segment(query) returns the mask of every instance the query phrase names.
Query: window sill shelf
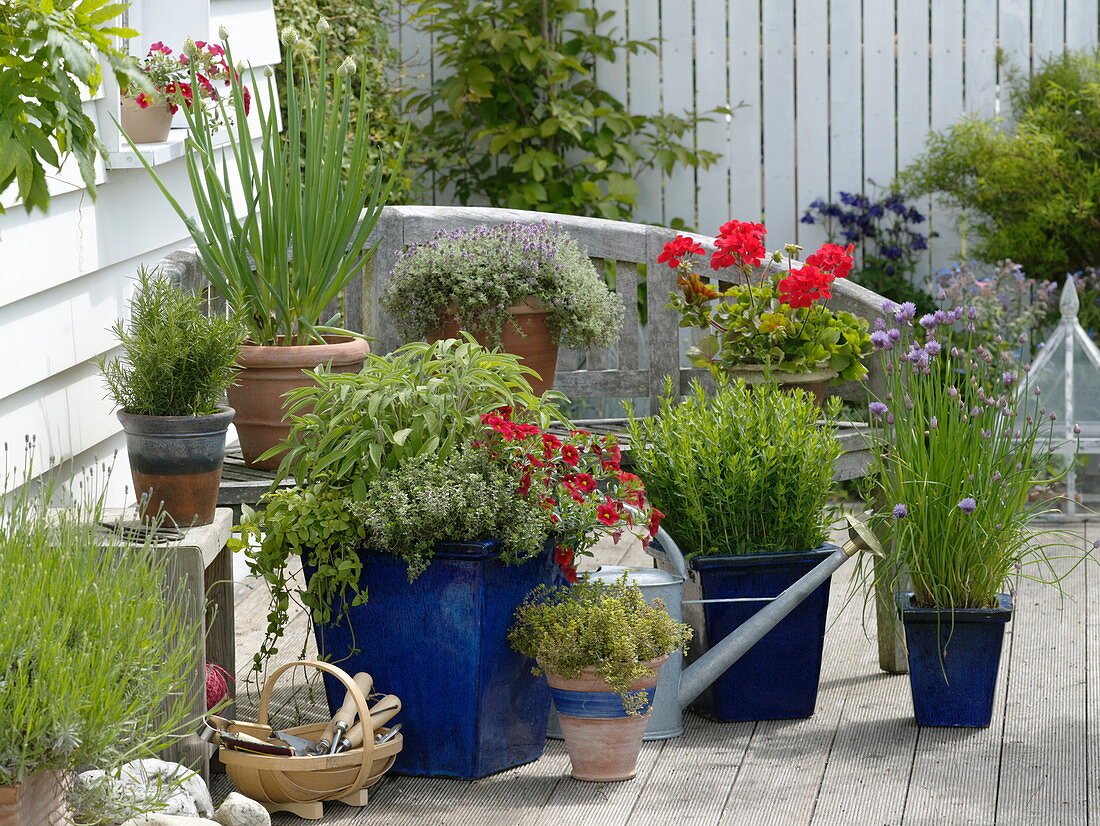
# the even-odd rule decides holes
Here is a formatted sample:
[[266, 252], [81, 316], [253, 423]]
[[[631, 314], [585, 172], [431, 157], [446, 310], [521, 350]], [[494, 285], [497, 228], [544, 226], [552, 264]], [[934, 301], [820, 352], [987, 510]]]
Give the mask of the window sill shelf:
[[[118, 151], [108, 153], [106, 165], [110, 169], [135, 169], [143, 167], [142, 157], [152, 166], [161, 165], [185, 156], [185, 140], [188, 134], [188, 129], [172, 129], [167, 141], [154, 143], [136, 144], [136, 151], [127, 143]], [[214, 135], [213, 142], [215, 147], [226, 146], [229, 142], [228, 135], [222, 130]]]

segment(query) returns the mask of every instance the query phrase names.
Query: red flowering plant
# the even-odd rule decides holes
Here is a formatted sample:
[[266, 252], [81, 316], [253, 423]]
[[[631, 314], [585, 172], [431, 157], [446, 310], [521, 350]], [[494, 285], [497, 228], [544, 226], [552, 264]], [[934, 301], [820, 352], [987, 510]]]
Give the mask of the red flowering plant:
[[834, 371], [836, 383], [863, 378], [868, 372], [861, 360], [872, 352], [867, 322], [851, 313], [831, 310], [827, 305], [834, 279], [847, 277], [852, 267], [852, 248], [827, 243], [800, 263], [794, 257], [802, 248], [791, 244], [769, 254], [764, 243], [766, 228], [758, 223], [731, 221], [720, 227], [709, 262], [720, 280], [733, 282], [722, 291], [694, 271], [694, 258], [708, 254], [703, 245], [690, 236], [678, 236], [666, 245], [656, 261], [678, 270], [677, 285], [680, 289], [669, 305], [681, 311], [681, 325], [710, 331], [687, 352], [692, 363], [721, 374], [741, 365], [762, 365], [768, 372], [806, 373], [821, 369]]
[[584, 430], [572, 430], [568, 437], [561, 438], [534, 425], [513, 421], [511, 408], [503, 408], [481, 417], [488, 431], [477, 447], [487, 450], [517, 477], [517, 494], [531, 501], [536, 501], [545, 511], [549, 533], [556, 541], [555, 559], [569, 583], [577, 580], [576, 556], [590, 554], [590, 549], [604, 533], [617, 543], [624, 533], [632, 533], [646, 545], [656, 532], [663, 514], [648, 504], [642, 480], [634, 474], [623, 470], [621, 449], [613, 436], [595, 436]]
[[[135, 97], [138, 106], [143, 109], [155, 104], [166, 103], [171, 113], [177, 112], [180, 106], [191, 107], [197, 95], [200, 100], [218, 101], [230, 97], [235, 70], [229, 66], [224, 48], [219, 44], [187, 39], [181, 52], [177, 54], [160, 40], [152, 44], [144, 58], [134, 60], [151, 85], [152, 91], [143, 90], [132, 84], [122, 91], [124, 95]], [[251, 94], [247, 87], [242, 86], [245, 112], [250, 110]]]

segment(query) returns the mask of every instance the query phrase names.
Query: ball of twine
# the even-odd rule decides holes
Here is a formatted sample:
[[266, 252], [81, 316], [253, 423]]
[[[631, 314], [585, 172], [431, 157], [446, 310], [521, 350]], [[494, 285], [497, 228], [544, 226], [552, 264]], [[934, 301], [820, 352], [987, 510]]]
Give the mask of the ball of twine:
[[205, 667], [206, 697], [206, 706], [208, 711], [213, 709], [229, 696], [229, 682], [233, 681], [233, 677], [223, 668], [215, 664], [207, 663]]

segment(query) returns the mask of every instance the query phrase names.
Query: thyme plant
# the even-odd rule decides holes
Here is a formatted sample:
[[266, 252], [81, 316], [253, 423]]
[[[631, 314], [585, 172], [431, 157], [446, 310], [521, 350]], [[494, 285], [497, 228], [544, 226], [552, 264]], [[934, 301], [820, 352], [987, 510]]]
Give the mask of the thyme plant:
[[783, 390], [771, 383], [747, 387], [743, 380], [722, 382], [711, 396], [697, 379], [686, 397], [676, 402], [670, 380], [656, 416], [636, 417], [628, 407], [631, 451], [637, 473], [644, 479], [651, 503], [663, 512], [677, 543], [688, 554], [719, 555], [814, 550], [826, 540], [826, 499], [833, 485], [833, 466], [840, 453], [835, 421], [840, 406], [838, 397], [830, 397], [823, 424], [818, 422], [822, 412], [803, 390]]
[[646, 663], [685, 646], [693, 634], [687, 625], [675, 622], [666, 611], [661, 600], [647, 601], [640, 589], [629, 584], [625, 572], [619, 580], [609, 583], [583, 579], [569, 587], [549, 589], [544, 586], [537, 587], [518, 608], [508, 639], [516, 651], [535, 660], [539, 669], [569, 678], [579, 678], [586, 667], [594, 666], [596, 674], [621, 696], [627, 712], [634, 715], [646, 712], [645, 693], [630, 691], [632, 683], [653, 673]]

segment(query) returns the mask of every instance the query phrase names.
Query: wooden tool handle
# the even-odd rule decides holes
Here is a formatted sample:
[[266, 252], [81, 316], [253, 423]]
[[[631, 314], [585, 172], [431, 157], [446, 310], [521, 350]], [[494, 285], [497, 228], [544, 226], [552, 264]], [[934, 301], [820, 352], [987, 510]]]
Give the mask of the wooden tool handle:
[[[401, 700], [395, 695], [386, 695], [373, 705], [370, 712], [370, 729], [371, 734], [380, 727], [384, 725], [401, 711]], [[357, 748], [363, 744], [368, 729], [360, 720], [347, 734], [344, 741], [348, 744], [345, 749]]]
[[[326, 727], [320, 739], [323, 742], [331, 743], [339, 725], [342, 734], [356, 719], [358, 713], [356, 700], [349, 688], [342, 704]], [[359, 672], [352, 679], [361, 692], [363, 697], [369, 697], [373, 685], [373, 681], [371, 675], [365, 672]]]

